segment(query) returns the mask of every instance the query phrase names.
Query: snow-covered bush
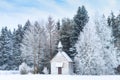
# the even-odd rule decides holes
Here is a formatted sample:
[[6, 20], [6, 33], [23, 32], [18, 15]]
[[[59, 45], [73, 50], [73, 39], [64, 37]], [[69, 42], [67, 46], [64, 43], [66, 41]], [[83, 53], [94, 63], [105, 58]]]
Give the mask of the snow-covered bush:
[[47, 67], [44, 67], [43, 71], [45, 75], [46, 74], [49, 74]]
[[28, 74], [29, 70], [29, 67], [28, 66], [24, 61], [19, 67], [20, 74]]

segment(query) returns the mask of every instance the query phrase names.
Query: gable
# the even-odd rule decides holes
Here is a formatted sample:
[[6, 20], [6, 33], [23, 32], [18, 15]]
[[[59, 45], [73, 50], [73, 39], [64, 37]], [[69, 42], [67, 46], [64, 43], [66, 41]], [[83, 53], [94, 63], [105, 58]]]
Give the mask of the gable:
[[71, 58], [64, 52], [62, 52], [62, 54], [68, 61], [69, 62], [73, 62]]
[[64, 52], [58, 52], [56, 56], [50, 61], [54, 61], [61, 62], [63, 61], [72, 62], [71, 58]]

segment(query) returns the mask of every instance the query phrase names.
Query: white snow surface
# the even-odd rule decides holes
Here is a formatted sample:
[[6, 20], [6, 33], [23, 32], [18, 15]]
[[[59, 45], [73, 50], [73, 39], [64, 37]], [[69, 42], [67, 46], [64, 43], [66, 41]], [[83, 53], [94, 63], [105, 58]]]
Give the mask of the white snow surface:
[[120, 80], [120, 76], [89, 76], [85, 75], [87, 76], [73, 75], [31, 75], [33, 74], [25, 75], [21, 75], [17, 74], [15, 75], [0, 75], [0, 80]]
[[[8, 70], [10, 71], [4, 70], [0, 70], [0, 76], [3, 75], [7, 75], [16, 74], [20, 74], [20, 72], [15, 70]], [[0, 80], [1, 80], [1, 79], [0, 78]]]
[[86, 75], [82, 76], [84, 75], [45, 75], [39, 74], [33, 75], [35, 74], [29, 74], [23, 75], [19, 74], [19, 71], [0, 71], [0, 80], [120, 80], [120, 76], [118, 75], [110, 76], [112, 75], [107, 75], [101, 76], [103, 75], [98, 76]]

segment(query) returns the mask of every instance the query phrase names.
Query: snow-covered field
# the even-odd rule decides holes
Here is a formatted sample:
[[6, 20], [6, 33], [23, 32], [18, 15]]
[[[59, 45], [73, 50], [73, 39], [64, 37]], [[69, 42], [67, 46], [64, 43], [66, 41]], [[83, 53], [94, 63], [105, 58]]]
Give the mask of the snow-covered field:
[[28, 74], [30, 75], [23, 75], [15, 74], [13, 75], [0, 75], [0, 80], [120, 80], [120, 76], [82, 76], [72, 75], [74, 76], [70, 75], [34, 75]]
[[111, 76], [87, 76], [73, 75], [43, 75], [39, 74], [35, 75], [32, 74], [22, 75], [19, 74], [19, 71], [0, 71], [0, 80], [120, 80], [120, 76], [119, 75]]
[[19, 71], [15, 71], [11, 70], [12, 71], [6, 71], [0, 70], [0, 75], [8, 75], [19, 74]]

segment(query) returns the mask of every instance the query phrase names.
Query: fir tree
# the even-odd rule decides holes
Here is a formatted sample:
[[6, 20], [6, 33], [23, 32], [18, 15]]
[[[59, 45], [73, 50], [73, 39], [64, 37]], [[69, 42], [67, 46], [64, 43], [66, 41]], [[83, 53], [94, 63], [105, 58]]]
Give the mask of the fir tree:
[[73, 20], [67, 19], [69, 18], [64, 18], [62, 21], [62, 23], [60, 31], [60, 39], [63, 44], [63, 50], [67, 53], [68, 53], [69, 56], [72, 57], [72, 53], [70, 52], [70, 48], [73, 46], [74, 42], [72, 38], [73, 38], [72, 34], [73, 35], [74, 24]]
[[31, 27], [31, 23], [28, 19], [23, 28], [24, 33], [28, 28], [29, 30], [30, 25]]
[[60, 20], [58, 20], [57, 25], [57, 30], [60, 30]]
[[10, 70], [11, 68], [12, 63], [13, 65], [12, 58], [12, 45], [11, 41], [12, 43], [11, 38], [11, 34], [8, 30], [6, 26], [4, 29], [3, 27], [1, 31], [0, 42], [0, 46], [1, 44], [0, 49], [0, 60], [1, 58], [0, 63], [0, 67], [1, 65], [0, 69], [5, 70]]
[[23, 29], [21, 25], [18, 25], [18, 29], [16, 30], [14, 30], [13, 35], [13, 54], [15, 62], [14, 65], [17, 67], [14, 69], [18, 69], [20, 64], [22, 63], [21, 52], [20, 47], [21, 47], [20, 43], [21, 44], [23, 37]]
[[74, 35], [73, 33], [74, 38], [73, 39], [75, 44], [77, 40], [80, 33], [83, 29], [86, 24], [89, 20], [88, 13], [84, 6], [81, 7], [79, 7], [77, 13], [74, 17], [73, 19], [75, 23], [74, 28]]

